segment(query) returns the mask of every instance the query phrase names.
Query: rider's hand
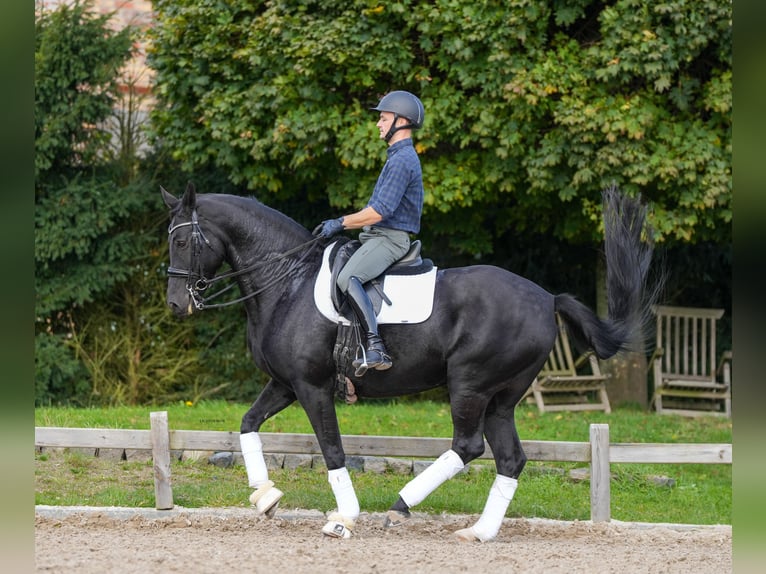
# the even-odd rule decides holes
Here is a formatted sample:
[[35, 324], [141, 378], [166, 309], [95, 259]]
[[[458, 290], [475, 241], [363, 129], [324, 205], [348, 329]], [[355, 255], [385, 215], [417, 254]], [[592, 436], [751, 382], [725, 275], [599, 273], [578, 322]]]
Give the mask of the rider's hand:
[[319, 224], [313, 231], [313, 235], [319, 238], [327, 239], [342, 232], [343, 230], [343, 217], [334, 219], [326, 220]]

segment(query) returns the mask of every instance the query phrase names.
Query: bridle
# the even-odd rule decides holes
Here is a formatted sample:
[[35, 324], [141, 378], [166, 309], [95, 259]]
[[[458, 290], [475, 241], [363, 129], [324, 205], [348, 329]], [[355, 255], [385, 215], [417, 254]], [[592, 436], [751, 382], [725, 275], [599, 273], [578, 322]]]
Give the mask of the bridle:
[[[208, 308], [218, 308], [233, 305], [256, 296], [273, 286], [285, 277], [304, 261], [313, 250], [320, 238], [316, 237], [276, 256], [236, 271], [231, 271], [217, 275], [211, 278], [205, 278], [202, 266], [201, 254], [205, 244], [212, 250], [212, 245], [203, 232], [199, 223], [196, 209], [193, 209], [190, 221], [168, 226], [168, 233], [169, 239], [176, 230], [184, 227], [191, 226], [191, 255], [188, 269], [177, 268], [170, 266], [167, 270], [168, 277], [181, 278], [186, 278], [186, 289], [197, 310], [202, 310]], [[281, 273], [256, 290], [234, 300], [221, 303], [209, 304], [210, 300], [218, 297], [237, 284], [233, 283], [206, 297], [202, 295], [210, 285], [226, 279], [230, 279], [250, 272], [258, 268], [285, 258], [305, 248], [304, 253]]]

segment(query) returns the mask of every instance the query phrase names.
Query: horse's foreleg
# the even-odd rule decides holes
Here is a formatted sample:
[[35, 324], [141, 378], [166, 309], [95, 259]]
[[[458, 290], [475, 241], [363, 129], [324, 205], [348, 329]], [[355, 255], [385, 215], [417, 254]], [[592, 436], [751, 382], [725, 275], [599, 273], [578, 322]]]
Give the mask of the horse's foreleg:
[[360, 506], [347, 468], [345, 466], [340, 468], [328, 471], [328, 480], [335, 496], [337, 511], [330, 514], [327, 522], [322, 530], [325, 535], [342, 538], [349, 538], [360, 512]]
[[270, 519], [274, 516], [279, 502], [284, 493], [274, 486], [274, 482], [268, 479], [268, 470], [264, 459], [261, 440], [256, 431], [240, 435], [241, 449], [248, 478], [249, 486], [255, 489], [249, 497], [250, 503], [255, 507], [258, 514], [266, 514]]
[[295, 401], [295, 395], [292, 390], [285, 386], [270, 380], [255, 402], [243, 417], [240, 430], [240, 441], [242, 454], [248, 478], [248, 485], [255, 489], [250, 496], [250, 501], [255, 507], [258, 514], [265, 514], [270, 517], [274, 517], [279, 501], [284, 493], [275, 487], [273, 482], [269, 478], [268, 471], [263, 454], [262, 442], [258, 432], [263, 422]]
[[487, 541], [496, 537], [518, 484], [518, 479], [527, 461], [515, 427], [514, 414], [518, 393], [501, 392], [492, 399], [485, 415], [485, 433], [496, 462], [497, 475], [491, 488], [481, 516], [473, 526], [455, 532], [456, 538], [466, 541]]
[[343, 538], [349, 538], [360, 513], [360, 507], [351, 478], [345, 464], [345, 456], [333, 398], [332, 387], [315, 387], [308, 385], [295, 385], [302, 391], [299, 397], [317, 438], [328, 470], [328, 480], [336, 500], [336, 511], [331, 513], [322, 531], [327, 536]]

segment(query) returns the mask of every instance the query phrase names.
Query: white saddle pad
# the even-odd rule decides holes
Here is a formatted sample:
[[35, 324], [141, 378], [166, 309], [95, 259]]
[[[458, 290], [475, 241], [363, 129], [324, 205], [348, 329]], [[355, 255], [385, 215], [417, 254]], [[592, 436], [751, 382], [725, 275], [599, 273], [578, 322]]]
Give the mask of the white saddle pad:
[[[428, 273], [414, 275], [387, 275], [382, 285], [383, 291], [391, 301], [392, 306], [383, 301], [377, 319], [379, 324], [410, 324], [419, 323], [427, 320], [432, 312], [437, 268], [435, 265]], [[323, 261], [314, 286], [314, 300], [319, 311], [327, 318], [334, 322], [348, 325], [349, 321], [335, 310], [331, 296], [331, 285], [332, 277], [329, 262], [329, 257], [335, 242], [326, 247], [323, 256]]]

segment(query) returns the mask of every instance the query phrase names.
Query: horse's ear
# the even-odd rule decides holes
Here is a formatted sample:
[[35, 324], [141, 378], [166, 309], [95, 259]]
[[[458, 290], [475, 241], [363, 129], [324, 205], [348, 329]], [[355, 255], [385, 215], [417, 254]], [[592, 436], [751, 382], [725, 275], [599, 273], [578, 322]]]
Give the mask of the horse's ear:
[[162, 186], [160, 186], [162, 197], [165, 204], [171, 211], [176, 207], [179, 201], [178, 199], [170, 193]]
[[181, 200], [184, 211], [191, 213], [196, 207], [196, 190], [194, 185], [191, 181], [187, 183], [187, 187]]

